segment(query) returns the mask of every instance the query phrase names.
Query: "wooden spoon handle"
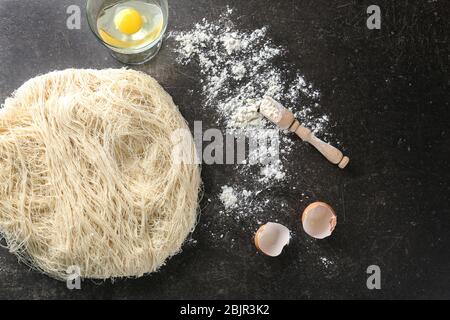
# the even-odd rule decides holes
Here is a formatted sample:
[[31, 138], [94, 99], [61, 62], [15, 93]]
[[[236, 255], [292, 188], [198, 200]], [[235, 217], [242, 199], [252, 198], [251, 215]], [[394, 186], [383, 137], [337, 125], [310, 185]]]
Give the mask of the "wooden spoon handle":
[[314, 146], [320, 153], [332, 163], [338, 165], [340, 169], [344, 169], [348, 164], [350, 160], [348, 157], [344, 156], [342, 152], [333, 146], [321, 140], [314, 135], [309, 129], [302, 126], [298, 122], [290, 128], [295, 128], [295, 132], [302, 140], [307, 142]]

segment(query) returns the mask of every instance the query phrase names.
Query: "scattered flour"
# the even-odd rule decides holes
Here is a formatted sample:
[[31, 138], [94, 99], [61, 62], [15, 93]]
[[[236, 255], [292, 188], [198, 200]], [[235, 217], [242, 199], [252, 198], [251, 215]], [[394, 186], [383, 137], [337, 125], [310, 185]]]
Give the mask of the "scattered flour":
[[334, 262], [325, 257], [320, 257], [320, 260], [324, 267], [327, 268], [335, 264], [334, 263]]
[[245, 65], [242, 63], [238, 63], [232, 67], [232, 72], [234, 75], [236, 80], [241, 80], [245, 75], [247, 70], [246, 69]]
[[[329, 117], [321, 112], [319, 103], [320, 92], [313, 87], [295, 67], [289, 66], [280, 67], [279, 61], [283, 59], [285, 48], [275, 45], [267, 34], [269, 30], [265, 27], [248, 32], [240, 30], [233, 25], [232, 20], [233, 11], [229, 9], [213, 23], [204, 19], [194, 26], [192, 30], [172, 33], [171, 37], [175, 40], [179, 64], [198, 64], [201, 77], [201, 94], [204, 99], [204, 108], [209, 112], [214, 111], [217, 116], [217, 126], [241, 133], [250, 139], [257, 137], [272, 141], [267, 145], [261, 145], [256, 149], [250, 149], [247, 159], [236, 167], [243, 184], [223, 186], [219, 197], [225, 210], [221, 213], [227, 216], [232, 216], [238, 220], [248, 216], [249, 212], [254, 216], [250, 223], [266, 218], [260, 216], [271, 203], [265, 198], [260, 196], [261, 192], [269, 188], [274, 184], [284, 182], [288, 175], [283, 164], [292, 149], [293, 141], [300, 142], [277, 129], [259, 113], [261, 99], [267, 94], [279, 101], [286, 107], [291, 108], [300, 121], [318, 134], [323, 134], [329, 123]], [[279, 151], [280, 155], [279, 160], [272, 157]]]
[[[248, 199], [253, 196], [253, 192], [245, 189], [238, 189], [228, 186], [223, 186], [222, 191], [219, 197], [225, 209], [225, 212], [229, 212], [233, 209], [238, 208], [238, 203], [241, 202], [248, 203]], [[241, 216], [246, 215], [242, 210]], [[230, 213], [224, 213], [229, 214]]]
[[235, 193], [233, 188], [228, 186], [223, 186], [222, 188], [222, 192], [220, 196], [220, 198], [226, 210], [234, 208], [237, 206], [238, 199]]
[[[264, 128], [268, 124], [258, 112], [260, 100], [265, 94], [285, 103], [286, 107], [299, 106], [307, 100], [317, 100], [321, 97], [319, 91], [314, 89], [312, 85], [307, 82], [301, 74], [290, 68], [282, 69], [275, 65], [274, 60], [283, 56], [284, 49], [275, 45], [267, 35], [268, 29], [265, 27], [249, 32], [238, 31], [230, 24], [232, 12], [230, 8], [216, 23], [211, 23], [204, 19], [190, 31], [173, 33], [177, 45], [178, 61], [182, 64], [197, 62], [200, 68], [203, 95], [206, 99], [205, 108], [216, 110], [227, 127], [240, 129], [249, 127]], [[306, 124], [315, 121], [310, 109], [302, 108], [302, 119]]]

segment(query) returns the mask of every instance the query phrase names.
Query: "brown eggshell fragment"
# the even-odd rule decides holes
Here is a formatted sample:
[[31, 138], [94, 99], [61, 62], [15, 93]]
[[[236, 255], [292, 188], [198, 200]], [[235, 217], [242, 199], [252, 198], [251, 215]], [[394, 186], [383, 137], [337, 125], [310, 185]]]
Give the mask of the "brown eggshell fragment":
[[337, 222], [337, 217], [332, 207], [325, 203], [321, 202], [315, 202], [308, 206], [304, 211], [302, 215], [302, 221], [303, 227], [306, 233], [312, 237], [318, 239], [324, 239], [330, 236], [334, 230], [336, 226]]
[[285, 246], [289, 244], [290, 238], [290, 230], [281, 224], [269, 222], [259, 228], [256, 234], [254, 239], [256, 248], [263, 253], [268, 256], [274, 257], [279, 256], [282, 252]]

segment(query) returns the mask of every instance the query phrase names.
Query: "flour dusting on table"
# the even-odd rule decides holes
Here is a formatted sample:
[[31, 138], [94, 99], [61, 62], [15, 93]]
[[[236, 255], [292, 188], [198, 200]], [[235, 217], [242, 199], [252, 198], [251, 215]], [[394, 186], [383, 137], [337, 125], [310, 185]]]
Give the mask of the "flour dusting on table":
[[[223, 205], [222, 214], [240, 220], [245, 216], [252, 224], [262, 218], [271, 218], [263, 215], [270, 202], [260, 193], [276, 184], [283, 184], [290, 175], [284, 168], [283, 163], [291, 152], [294, 143], [302, 143], [277, 129], [259, 114], [260, 100], [266, 95], [271, 96], [293, 111], [300, 121], [316, 133], [326, 137], [325, 130], [329, 123], [328, 115], [321, 113], [319, 103], [320, 93], [294, 66], [278, 63], [283, 60], [286, 48], [276, 45], [268, 35], [269, 29], [265, 27], [250, 31], [239, 30], [232, 21], [233, 11], [229, 8], [216, 22], [210, 22], [205, 19], [195, 25], [192, 30], [172, 33], [171, 37], [175, 40], [179, 64], [197, 64], [201, 77], [201, 94], [203, 98], [205, 112], [214, 112], [217, 116], [217, 125], [230, 131], [242, 133], [248, 138], [266, 138], [276, 142], [249, 152], [245, 161], [235, 166], [241, 180], [238, 184], [223, 186], [218, 197]], [[279, 161], [264, 161], [279, 152]], [[248, 211], [254, 213], [248, 218]]]

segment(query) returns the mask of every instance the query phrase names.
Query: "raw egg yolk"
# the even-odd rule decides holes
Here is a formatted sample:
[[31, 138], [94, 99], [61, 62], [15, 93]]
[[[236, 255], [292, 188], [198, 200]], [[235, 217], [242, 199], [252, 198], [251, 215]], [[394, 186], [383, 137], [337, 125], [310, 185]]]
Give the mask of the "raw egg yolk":
[[139, 12], [132, 8], [126, 8], [117, 13], [114, 19], [114, 22], [117, 29], [122, 33], [129, 35], [133, 34], [137, 32], [141, 29], [143, 23], [142, 18]]

